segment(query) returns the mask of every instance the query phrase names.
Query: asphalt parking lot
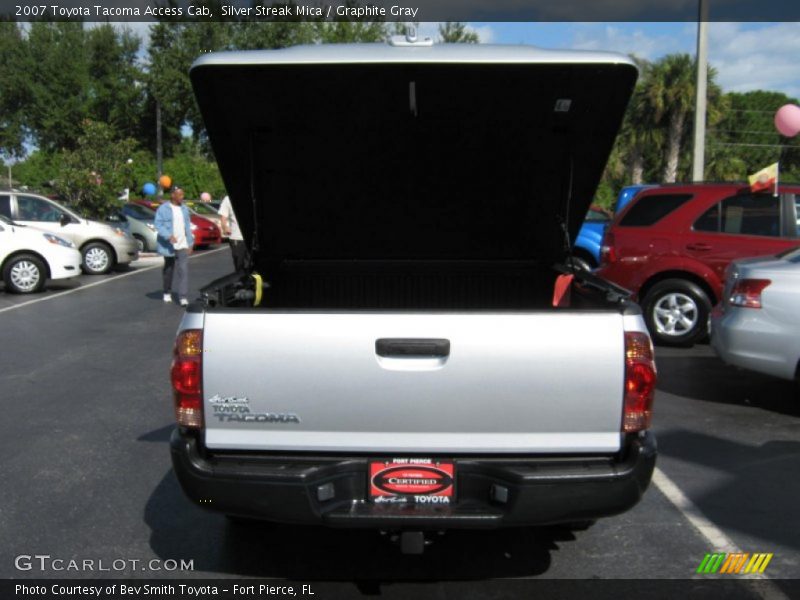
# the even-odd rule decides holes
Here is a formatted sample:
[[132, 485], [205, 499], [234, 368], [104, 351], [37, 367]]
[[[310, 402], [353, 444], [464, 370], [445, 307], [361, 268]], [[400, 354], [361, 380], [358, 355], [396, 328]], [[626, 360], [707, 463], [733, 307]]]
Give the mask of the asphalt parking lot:
[[[400, 597], [422, 581], [439, 597], [484, 597], [504, 588], [503, 579], [699, 579], [695, 572], [706, 552], [774, 553], [754, 597], [786, 599], [796, 590], [790, 580], [800, 578], [800, 398], [793, 384], [727, 367], [703, 344], [687, 349], [657, 348], [659, 382], [654, 423], [660, 449], [656, 478], [642, 502], [629, 513], [601, 521], [586, 531], [546, 528], [493, 532], [451, 532], [436, 540], [422, 556], [403, 556], [387, 539], [371, 532], [351, 532], [282, 526], [241, 527], [186, 501], [172, 473], [167, 442], [173, 420], [168, 374], [172, 340], [183, 311], [161, 301], [159, 258], [142, 260], [125, 271], [53, 285], [45, 293], [30, 297], [0, 293], [0, 376], [4, 413], [0, 425], [3, 483], [0, 490], [0, 577], [171, 577], [174, 573], [129, 567], [109, 573], [19, 571], [14, 558], [39, 553], [63, 558], [193, 560], [193, 571], [180, 572], [180, 577], [268, 577], [298, 581], [343, 581], [337, 595], [380, 594]], [[194, 288], [228, 272], [231, 257], [225, 247], [193, 255], [189, 278]]]

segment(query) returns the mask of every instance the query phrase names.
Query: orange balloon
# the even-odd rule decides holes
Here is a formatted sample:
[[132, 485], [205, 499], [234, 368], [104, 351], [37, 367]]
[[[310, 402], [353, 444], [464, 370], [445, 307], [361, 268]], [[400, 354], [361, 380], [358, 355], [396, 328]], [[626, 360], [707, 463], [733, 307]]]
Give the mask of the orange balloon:
[[166, 189], [172, 186], [172, 180], [170, 176], [166, 175], [162, 175], [159, 179], [159, 183], [163, 189]]

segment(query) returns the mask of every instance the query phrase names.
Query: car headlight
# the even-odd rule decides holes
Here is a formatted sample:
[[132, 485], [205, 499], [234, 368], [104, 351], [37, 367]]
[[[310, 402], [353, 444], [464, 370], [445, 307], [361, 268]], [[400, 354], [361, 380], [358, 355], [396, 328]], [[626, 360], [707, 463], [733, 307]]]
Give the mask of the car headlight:
[[152, 223], [146, 223], [147, 228], [154, 232], [156, 231], [155, 225]]
[[116, 227], [112, 229], [114, 229], [114, 233], [119, 236], [125, 238], [131, 237], [127, 232], [120, 228]]
[[58, 245], [71, 248], [75, 248], [75, 244], [70, 241], [49, 233], [46, 233], [42, 236], [49, 242]]

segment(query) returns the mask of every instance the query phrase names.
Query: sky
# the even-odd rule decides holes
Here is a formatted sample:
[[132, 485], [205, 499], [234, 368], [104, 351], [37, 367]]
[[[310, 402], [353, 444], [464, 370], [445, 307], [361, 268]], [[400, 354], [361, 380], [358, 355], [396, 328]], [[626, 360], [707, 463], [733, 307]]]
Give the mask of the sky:
[[[710, 65], [717, 70], [717, 81], [725, 91], [743, 92], [758, 89], [783, 92], [794, 98], [800, 98], [800, 23], [708, 23], [708, 56]], [[631, 54], [650, 60], [655, 60], [667, 54], [679, 52], [695, 54], [697, 41], [697, 23], [470, 23], [471, 28], [479, 33], [482, 42], [507, 44], [522, 43], [548, 48], [610, 50]], [[428, 26], [435, 34], [435, 26]]]

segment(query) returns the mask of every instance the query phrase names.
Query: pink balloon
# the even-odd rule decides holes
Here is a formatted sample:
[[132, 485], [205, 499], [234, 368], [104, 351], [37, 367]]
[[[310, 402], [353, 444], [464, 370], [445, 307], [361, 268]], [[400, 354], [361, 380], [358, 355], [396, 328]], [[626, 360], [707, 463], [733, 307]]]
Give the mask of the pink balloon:
[[211, 200], [211, 195], [207, 192], [202, 192], [200, 198], [202, 202], [210, 202]]
[[800, 106], [791, 104], [787, 104], [778, 109], [775, 115], [774, 120], [776, 128], [783, 136], [789, 137], [793, 137], [800, 133]]

